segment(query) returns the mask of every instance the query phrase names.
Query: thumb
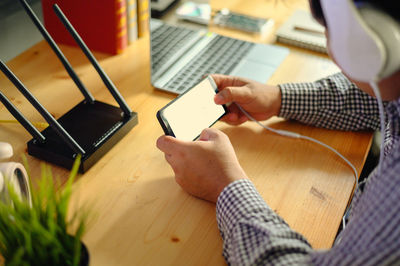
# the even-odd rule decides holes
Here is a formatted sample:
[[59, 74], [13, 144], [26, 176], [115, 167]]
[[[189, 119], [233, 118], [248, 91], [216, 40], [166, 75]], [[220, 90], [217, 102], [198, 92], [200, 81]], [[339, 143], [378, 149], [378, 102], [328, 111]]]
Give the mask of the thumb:
[[200, 135], [199, 138], [200, 141], [211, 141], [217, 138], [219, 133], [219, 130], [211, 128], [207, 128], [203, 130]]
[[185, 142], [177, 139], [175, 137], [163, 135], [157, 139], [156, 145], [158, 149], [167, 154], [173, 154], [175, 153], [182, 148], [185, 144]]
[[243, 86], [239, 87], [227, 87], [222, 90], [218, 93], [215, 96], [214, 100], [216, 104], [225, 104], [233, 102], [241, 103], [245, 103], [249, 101], [249, 99], [251, 96], [251, 90], [246, 86]]

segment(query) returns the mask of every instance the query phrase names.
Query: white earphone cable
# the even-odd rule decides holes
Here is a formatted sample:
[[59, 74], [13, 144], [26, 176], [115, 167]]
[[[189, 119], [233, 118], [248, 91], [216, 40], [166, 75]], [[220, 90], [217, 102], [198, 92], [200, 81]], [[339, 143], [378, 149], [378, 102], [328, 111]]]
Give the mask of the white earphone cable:
[[[353, 194], [356, 190], [358, 186], [358, 173], [354, 165], [345, 157], [335, 149], [332, 147], [316, 139], [293, 132], [285, 130], [275, 129], [267, 126], [261, 123], [255, 119], [239, 105], [240, 104], [235, 103], [238, 107], [242, 113], [243, 113], [251, 120], [255, 122], [262, 127], [267, 130], [277, 134], [280, 135], [288, 137], [307, 140], [318, 144], [328, 149], [333, 152], [337, 155], [350, 166], [354, 173], [355, 183], [352, 193]], [[342, 223], [344, 229], [346, 225], [346, 219], [349, 210], [350, 204], [349, 205], [345, 211], [345, 215], [343, 216]]]
[[384, 151], [385, 131], [385, 115], [384, 110], [383, 103], [379, 89], [379, 88], [376, 81], [372, 81], [371, 83], [370, 81], [370, 85], [373, 89], [375, 96], [377, 99], [379, 109], [380, 123], [381, 138], [380, 149], [380, 154], [378, 166], [378, 173], [380, 173], [382, 164]]
[[239, 105], [236, 102], [236, 104], [241, 111], [242, 112], [251, 120], [255, 122], [267, 130], [283, 136], [294, 138], [304, 139], [318, 144], [330, 150], [336, 154], [346, 162], [352, 169], [354, 173], [355, 177], [356, 187], [358, 183], [358, 173], [356, 169], [352, 163], [340, 153], [335, 149], [328, 145], [320, 141], [313, 138], [289, 131], [276, 129], [269, 127], [261, 123], [255, 119]]

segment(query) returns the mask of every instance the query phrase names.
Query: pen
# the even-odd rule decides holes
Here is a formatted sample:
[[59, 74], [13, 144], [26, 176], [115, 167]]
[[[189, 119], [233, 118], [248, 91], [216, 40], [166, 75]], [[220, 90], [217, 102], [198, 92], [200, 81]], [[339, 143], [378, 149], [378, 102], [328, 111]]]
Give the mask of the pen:
[[300, 26], [294, 26], [293, 30], [300, 31], [305, 33], [314, 34], [312, 35], [316, 34], [314, 35], [324, 36], [325, 34], [324, 32], [319, 30], [313, 29], [308, 28]]

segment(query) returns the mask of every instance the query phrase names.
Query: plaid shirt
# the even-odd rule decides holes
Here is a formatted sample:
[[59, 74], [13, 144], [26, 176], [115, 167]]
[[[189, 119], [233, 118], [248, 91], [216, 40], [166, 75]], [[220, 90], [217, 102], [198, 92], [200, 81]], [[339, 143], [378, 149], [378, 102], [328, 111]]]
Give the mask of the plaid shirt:
[[[400, 265], [400, 142], [400, 99], [386, 104], [387, 130], [385, 144], [385, 156], [380, 174], [375, 170], [369, 177], [363, 190], [356, 190], [348, 223], [330, 250], [314, 250], [302, 235], [292, 230], [265, 202], [249, 180], [238, 180], [226, 187], [220, 195], [217, 202], [217, 214], [218, 226], [224, 242], [223, 254], [228, 264], [237, 265]], [[351, 130], [379, 129], [379, 113], [376, 100], [359, 89], [340, 73], [313, 83], [291, 84], [279, 85], [282, 92], [282, 104], [280, 116], [290, 119], [294, 119], [308, 124], [332, 129]]]

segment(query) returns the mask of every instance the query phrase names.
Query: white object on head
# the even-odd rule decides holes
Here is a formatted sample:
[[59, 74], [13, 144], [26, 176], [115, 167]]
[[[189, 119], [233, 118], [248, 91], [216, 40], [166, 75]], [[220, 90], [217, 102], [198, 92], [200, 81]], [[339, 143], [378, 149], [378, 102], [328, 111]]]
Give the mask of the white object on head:
[[330, 51], [333, 57], [345, 73], [355, 80], [360, 81], [369, 82], [380, 78], [381, 70], [385, 67], [387, 55], [385, 47], [378, 35], [371, 30], [361, 16], [352, 0], [321, 0], [321, 6], [323, 10], [329, 35], [329, 41]]
[[326, 22], [329, 35], [329, 41], [330, 51], [333, 57], [345, 73], [354, 80], [368, 82], [373, 89], [379, 105], [382, 140], [381, 145], [381, 153], [379, 165], [379, 171], [382, 164], [383, 156], [383, 148], [385, 132], [385, 118], [384, 109], [378, 85], [380, 80], [391, 75], [400, 69], [400, 23], [385, 12], [366, 3], [356, 6], [353, 0], [320, 0]]
[[8, 143], [4, 142], [0, 142], [0, 160], [3, 159], [7, 159], [13, 156], [13, 151], [12, 146]]

